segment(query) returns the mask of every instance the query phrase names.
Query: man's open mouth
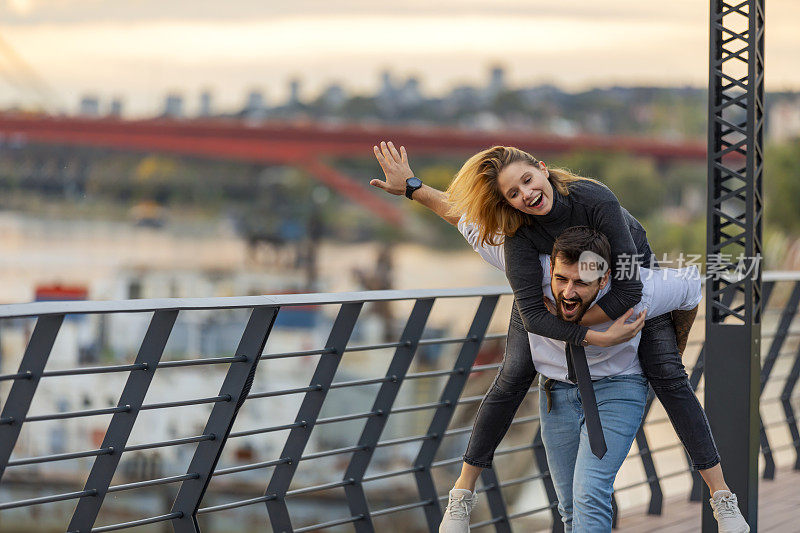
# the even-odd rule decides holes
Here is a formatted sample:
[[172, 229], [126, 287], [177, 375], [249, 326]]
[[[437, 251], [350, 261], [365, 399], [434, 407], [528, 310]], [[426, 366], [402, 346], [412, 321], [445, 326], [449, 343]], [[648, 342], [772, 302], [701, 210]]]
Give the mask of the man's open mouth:
[[561, 304], [562, 308], [565, 314], [570, 315], [574, 313], [578, 308], [580, 304], [580, 300], [562, 300]]

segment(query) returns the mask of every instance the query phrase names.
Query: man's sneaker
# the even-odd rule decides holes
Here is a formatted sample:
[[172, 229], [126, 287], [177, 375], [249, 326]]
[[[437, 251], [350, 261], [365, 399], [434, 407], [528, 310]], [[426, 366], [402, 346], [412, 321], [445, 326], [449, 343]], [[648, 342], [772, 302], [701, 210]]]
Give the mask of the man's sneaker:
[[726, 490], [718, 490], [713, 495], [710, 501], [714, 516], [718, 523], [718, 529], [719, 533], [749, 533], [750, 529], [738, 507], [738, 501], [736, 495]]
[[470, 514], [477, 500], [477, 494], [465, 489], [452, 489], [449, 493], [449, 501], [439, 528], [439, 533], [468, 533]]

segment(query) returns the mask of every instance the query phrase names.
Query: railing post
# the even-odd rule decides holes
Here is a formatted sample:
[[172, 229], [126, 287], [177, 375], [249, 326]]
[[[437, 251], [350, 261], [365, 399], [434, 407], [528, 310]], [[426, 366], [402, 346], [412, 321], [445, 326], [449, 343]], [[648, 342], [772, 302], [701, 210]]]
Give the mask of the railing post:
[[289, 461], [276, 466], [264, 495], [275, 497], [265, 502], [272, 528], [275, 533], [292, 532], [292, 525], [285, 500], [285, 496], [309, 439], [341, 359], [361, 310], [363, 302], [343, 304], [331, 330], [326, 346], [330, 351], [321, 355], [310, 384], [317, 388], [306, 393], [299, 409], [295, 422], [303, 422], [303, 426], [294, 428], [290, 431], [280, 457]]
[[472, 366], [477, 355], [499, 297], [495, 295], [482, 297], [467, 336], [470, 340], [465, 342], [462, 346], [454, 366], [455, 371], [448, 380], [440, 397], [440, 401], [445, 403], [436, 409], [426, 434], [437, 436], [424, 442], [414, 462], [416, 482], [421, 499], [429, 503], [423, 507], [429, 530], [437, 531], [442, 518], [441, 509], [439, 505], [438, 496], [431, 472], [431, 465], [442, 441], [442, 437], [449, 424], [460, 396], [469, 376], [469, 370]]
[[94, 524], [135, 422], [177, 317], [178, 311], [155, 311], [134, 363], [144, 367], [138, 370], [131, 370], [117, 406], [129, 406], [127, 411], [114, 413], [105, 435], [101, 448], [113, 448], [113, 453], [97, 456], [83, 490], [95, 490], [95, 496], [83, 496], [77, 504], [68, 528], [69, 532], [89, 532]]
[[651, 493], [648, 510], [648, 514], [655, 515], [660, 515], [662, 511], [663, 501], [663, 493], [661, 489], [657, 471], [652, 456], [644, 428], [647, 416], [652, 406], [655, 395], [651, 386], [648, 391], [647, 401], [644, 412], [643, 421], [638, 430], [636, 436], [636, 441], [639, 452], [640, 458]]
[[48, 315], [38, 317], [37, 321], [20, 364], [18, 372], [27, 376], [15, 380], [12, 386], [0, 417], [0, 480], [15, 446], [48, 359], [65, 315]]
[[780, 397], [781, 403], [783, 407], [787, 423], [795, 450], [796, 455], [795, 470], [800, 470], [800, 432], [798, 429], [798, 421], [791, 403], [793, 392], [800, 378], [800, 345], [798, 345], [797, 351], [792, 369]]
[[172, 524], [176, 533], [200, 533], [196, 513], [219, 459], [238, 412], [245, 400], [251, 388], [257, 366], [278, 312], [276, 307], [262, 307], [253, 309], [235, 354], [241, 361], [231, 363], [219, 393], [220, 396], [228, 395], [231, 400], [215, 403], [202, 434], [213, 434], [215, 439], [199, 442], [186, 473], [198, 473], [198, 478], [183, 481], [170, 513], [181, 512], [181, 516], [172, 520]]
[[534, 458], [540, 471], [543, 475], [542, 479], [548, 500], [551, 506], [552, 524], [551, 529], [552, 533], [564, 533], [564, 526], [561, 515], [557, 507], [558, 499], [549, 470], [546, 454], [541, 435], [541, 424], [533, 440], [533, 444]]
[[[419, 340], [422, 335], [435, 299], [425, 299], [416, 301], [400, 339], [401, 345], [396, 350], [386, 374], [390, 381], [383, 382], [377, 394], [371, 411], [389, 413], [416, 352]], [[388, 420], [388, 415], [368, 418], [357, 444], [361, 449], [354, 452], [344, 475], [344, 480], [350, 480], [350, 484], [344, 486], [346, 498], [352, 516], [363, 516], [363, 519], [354, 522], [356, 532], [363, 533], [374, 531], [368, 504], [362, 483], [363, 478], [372, 458], [377, 443]]]
[[[784, 308], [767, 356], [763, 361], [761, 375], [761, 388], [759, 396], [763, 393], [772, 370], [788, 335], [789, 328], [797, 312], [800, 301], [800, 282], [795, 282], [791, 295]], [[772, 451], [762, 417], [760, 417], [760, 436], [762, 453], [764, 457], [764, 470], [762, 474], [764, 479], [774, 479], [775, 473], [775, 464]], [[768, 302], [776, 282], [772, 281], [764, 283], [764, 301]]]
[[481, 469], [481, 478], [490, 512], [494, 520], [498, 520], [494, 524], [496, 533], [510, 533], [511, 531], [508, 515], [499, 480], [494, 467]]

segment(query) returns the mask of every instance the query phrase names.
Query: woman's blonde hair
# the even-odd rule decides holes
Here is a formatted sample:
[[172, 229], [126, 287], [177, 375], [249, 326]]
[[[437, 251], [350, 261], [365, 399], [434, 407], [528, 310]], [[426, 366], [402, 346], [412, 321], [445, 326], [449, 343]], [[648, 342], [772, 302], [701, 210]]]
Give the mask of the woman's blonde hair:
[[[502, 169], [509, 165], [520, 161], [532, 165], [538, 165], [538, 160], [529, 153], [515, 147], [495, 146], [471, 156], [464, 164], [450, 184], [446, 192], [450, 208], [449, 215], [456, 216], [465, 215], [466, 220], [477, 225], [480, 245], [499, 245], [503, 237], [513, 236], [520, 227], [527, 223], [529, 216], [511, 206], [499, 190], [497, 178]], [[549, 170], [549, 180], [555, 190], [565, 196], [569, 194], [569, 184], [581, 180], [595, 181], [574, 174], [566, 169], [555, 168]]]

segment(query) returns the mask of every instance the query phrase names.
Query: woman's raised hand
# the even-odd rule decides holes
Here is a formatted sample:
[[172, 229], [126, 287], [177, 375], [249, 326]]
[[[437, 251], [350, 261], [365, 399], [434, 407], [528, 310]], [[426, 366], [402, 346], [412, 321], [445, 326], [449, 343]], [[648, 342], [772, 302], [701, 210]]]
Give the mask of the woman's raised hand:
[[398, 195], [404, 195], [406, 188], [406, 179], [413, 177], [414, 175], [410, 168], [405, 148], [401, 146], [399, 152], [394, 146], [392, 142], [381, 141], [380, 146], [374, 146], [373, 151], [385, 175], [385, 181], [378, 179], [371, 179], [370, 185], [377, 187], [391, 194]]

